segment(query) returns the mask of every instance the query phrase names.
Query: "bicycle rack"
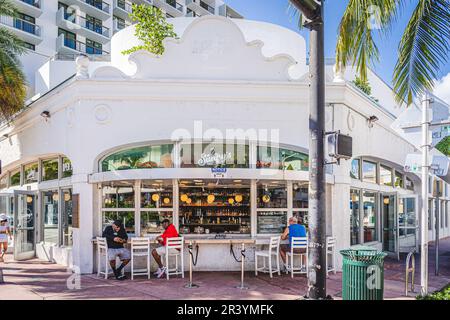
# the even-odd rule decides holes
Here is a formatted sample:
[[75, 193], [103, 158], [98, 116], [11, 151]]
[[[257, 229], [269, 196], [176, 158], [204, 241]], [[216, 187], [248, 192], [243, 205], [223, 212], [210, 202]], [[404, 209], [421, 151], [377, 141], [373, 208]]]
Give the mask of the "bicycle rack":
[[411, 292], [415, 292], [414, 289], [415, 266], [415, 257], [414, 255], [416, 252], [415, 248], [408, 253], [406, 260], [405, 273], [405, 296], [408, 296], [408, 292], [409, 292], [408, 288], [409, 276], [411, 273]]

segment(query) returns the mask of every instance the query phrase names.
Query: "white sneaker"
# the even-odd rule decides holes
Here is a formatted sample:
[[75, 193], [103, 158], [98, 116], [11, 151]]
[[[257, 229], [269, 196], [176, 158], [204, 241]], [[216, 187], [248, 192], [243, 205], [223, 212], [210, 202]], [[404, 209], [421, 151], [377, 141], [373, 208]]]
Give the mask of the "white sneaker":
[[168, 269], [164, 266], [161, 270], [161, 272], [158, 276], [157, 274], [157, 278], [162, 278], [165, 274], [167, 270]]
[[161, 275], [162, 269], [160, 268], [158, 268], [156, 272], [155, 271], [153, 275], [157, 277], [159, 277], [160, 273]]

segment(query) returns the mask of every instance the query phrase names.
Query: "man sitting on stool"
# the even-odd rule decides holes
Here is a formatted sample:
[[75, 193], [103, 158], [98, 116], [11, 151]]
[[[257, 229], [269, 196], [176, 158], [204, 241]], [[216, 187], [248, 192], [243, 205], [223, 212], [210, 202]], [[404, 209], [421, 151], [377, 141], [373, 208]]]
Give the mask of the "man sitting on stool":
[[[102, 237], [106, 238], [107, 242], [108, 250], [108, 259], [110, 262], [111, 267], [117, 280], [124, 280], [127, 278], [123, 275], [121, 273], [123, 269], [130, 261], [131, 257], [129, 249], [124, 248], [124, 244], [127, 243], [128, 236], [122, 223], [120, 220], [116, 220], [111, 226], [107, 226], [103, 232]], [[122, 263], [117, 269], [116, 267], [116, 258], [118, 256]]]
[[[281, 236], [281, 240], [285, 240], [289, 237], [289, 245], [283, 243], [280, 247], [280, 254], [285, 266], [286, 264], [286, 253], [291, 251], [292, 237], [306, 237], [307, 235], [305, 226], [300, 223], [296, 217], [291, 217], [289, 220], [289, 226], [285, 230]], [[301, 248], [294, 248], [294, 253], [305, 253], [307, 249]]]
[[[164, 255], [166, 252], [166, 248], [167, 238], [173, 238], [180, 237], [174, 225], [167, 219], [162, 220], [162, 225], [165, 230], [163, 234], [157, 237], [156, 240], [162, 245], [157, 248], [152, 250], [152, 255], [157, 263], [159, 268], [154, 274], [158, 278], [162, 278], [167, 271], [167, 266], [163, 266], [161, 259], [161, 255]], [[170, 249], [173, 250], [175, 249]]]

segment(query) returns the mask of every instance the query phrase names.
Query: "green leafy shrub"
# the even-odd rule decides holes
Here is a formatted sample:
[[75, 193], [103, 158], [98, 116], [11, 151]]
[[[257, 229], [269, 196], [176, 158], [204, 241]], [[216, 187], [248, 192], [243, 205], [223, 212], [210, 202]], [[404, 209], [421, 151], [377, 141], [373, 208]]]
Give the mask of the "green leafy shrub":
[[417, 299], [420, 300], [450, 300], [450, 285], [440, 291], [437, 291], [431, 294], [424, 296], [418, 296]]
[[135, 46], [130, 49], [122, 51], [122, 54], [126, 55], [141, 50], [145, 50], [157, 55], [162, 55], [164, 51], [163, 39], [170, 37], [174, 38], [178, 36], [173, 30], [173, 25], [166, 21], [166, 17], [164, 12], [158, 8], [142, 4], [140, 5], [133, 4], [130, 16], [133, 21], [137, 22], [135, 28], [135, 36], [144, 44]]

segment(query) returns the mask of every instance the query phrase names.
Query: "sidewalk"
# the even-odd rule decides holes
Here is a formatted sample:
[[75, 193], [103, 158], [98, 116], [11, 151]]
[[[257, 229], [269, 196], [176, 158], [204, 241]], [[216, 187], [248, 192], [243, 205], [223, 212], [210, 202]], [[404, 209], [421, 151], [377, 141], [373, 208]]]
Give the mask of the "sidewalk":
[[[2, 265], [5, 283], [0, 285], [0, 300], [9, 299], [131, 299], [135, 300], [174, 299], [216, 299], [220, 300], [233, 299], [263, 299], [267, 300], [280, 299], [294, 300], [304, 295], [307, 289], [306, 277], [297, 275], [293, 280], [289, 275], [276, 276], [272, 279], [266, 274], [261, 274], [256, 278], [252, 272], [246, 272], [245, 284], [251, 289], [241, 290], [234, 287], [240, 284], [240, 272], [194, 272], [194, 282], [201, 287], [194, 289], [183, 288], [188, 279], [174, 278], [169, 281], [162, 279], [154, 279], [148, 280], [138, 277], [133, 281], [129, 280], [124, 281], [108, 280], [91, 275], [83, 275], [80, 280], [81, 288], [70, 290], [67, 286], [67, 279], [71, 276], [64, 267], [54, 264], [37, 260], [32, 260], [24, 262], [12, 262], [10, 254], [6, 258], [6, 263]], [[405, 256], [402, 256], [400, 261], [386, 259], [385, 268], [385, 299], [414, 299], [415, 293], [405, 298], [404, 291]], [[430, 245], [429, 256], [429, 292], [439, 289], [450, 283], [450, 238], [441, 241], [440, 260], [441, 269], [439, 278], [434, 275], [434, 247]], [[335, 275], [330, 274], [327, 284], [327, 292], [336, 299], [341, 299], [341, 272]], [[420, 257], [416, 256], [416, 292], [420, 291]]]

